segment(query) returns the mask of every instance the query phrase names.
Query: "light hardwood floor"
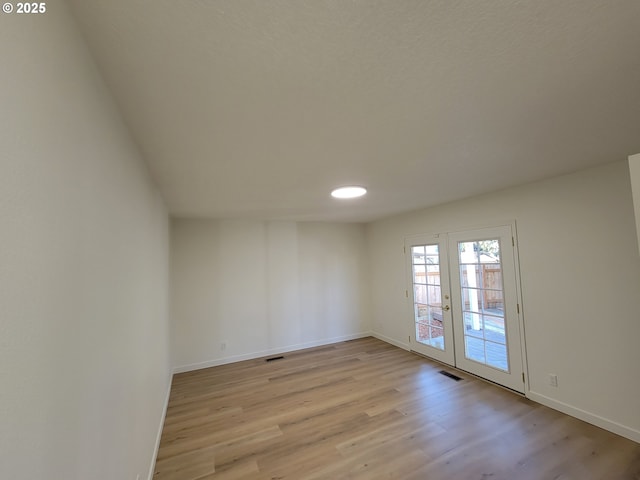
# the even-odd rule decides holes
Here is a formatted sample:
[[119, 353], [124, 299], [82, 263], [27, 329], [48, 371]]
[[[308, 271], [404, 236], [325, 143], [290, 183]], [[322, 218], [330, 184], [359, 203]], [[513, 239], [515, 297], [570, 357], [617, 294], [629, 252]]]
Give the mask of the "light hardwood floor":
[[154, 476], [155, 480], [262, 479], [404, 479], [453, 480], [640, 479], [640, 445], [611, 433], [535, 403], [503, 389], [455, 371], [463, 380], [457, 382], [440, 374], [441, 365], [373, 338], [367, 338], [284, 354], [284, 359], [269, 362], [259, 359], [175, 375]]

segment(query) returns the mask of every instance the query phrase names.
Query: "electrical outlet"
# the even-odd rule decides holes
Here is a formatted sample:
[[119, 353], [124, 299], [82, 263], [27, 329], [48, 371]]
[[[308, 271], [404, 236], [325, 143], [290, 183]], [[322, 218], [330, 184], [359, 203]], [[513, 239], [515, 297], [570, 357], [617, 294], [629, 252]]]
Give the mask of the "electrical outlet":
[[220, 345], [220, 349], [223, 351], [226, 350], [227, 346], [227, 341], [225, 340], [226, 341], [222, 341]]
[[558, 387], [558, 378], [556, 374], [549, 374], [549, 385], [553, 387]]

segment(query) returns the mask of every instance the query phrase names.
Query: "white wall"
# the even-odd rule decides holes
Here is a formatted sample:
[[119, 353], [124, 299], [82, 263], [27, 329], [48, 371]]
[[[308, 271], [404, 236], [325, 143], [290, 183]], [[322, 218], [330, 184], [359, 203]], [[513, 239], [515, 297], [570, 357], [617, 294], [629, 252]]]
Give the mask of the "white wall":
[[[172, 220], [171, 296], [175, 361], [179, 371], [218, 364], [361, 336], [370, 332], [367, 260], [363, 225], [225, 220]], [[221, 350], [221, 342], [226, 342], [226, 350]]]
[[[517, 220], [530, 388], [528, 395], [532, 398], [640, 441], [640, 384], [638, 380], [640, 325], [638, 294], [640, 287], [640, 258], [637, 251], [633, 206], [627, 162], [621, 161], [614, 164], [379, 221], [368, 225], [369, 257], [371, 264], [374, 333], [405, 347], [411, 328], [404, 292], [406, 285], [405, 267], [402, 250], [404, 236], [412, 234], [443, 232]], [[548, 373], [558, 374], [559, 388], [548, 386]]]
[[165, 207], [119, 117], [63, 2], [49, 2], [46, 15], [0, 15], [0, 44], [3, 50], [0, 73], [0, 376], [0, 479], [77, 479], [133, 480], [148, 477], [169, 382], [168, 293], [169, 225]]
[[640, 252], [640, 154], [629, 156], [629, 165], [632, 188], [634, 204], [636, 228], [638, 243], [639, 254]]

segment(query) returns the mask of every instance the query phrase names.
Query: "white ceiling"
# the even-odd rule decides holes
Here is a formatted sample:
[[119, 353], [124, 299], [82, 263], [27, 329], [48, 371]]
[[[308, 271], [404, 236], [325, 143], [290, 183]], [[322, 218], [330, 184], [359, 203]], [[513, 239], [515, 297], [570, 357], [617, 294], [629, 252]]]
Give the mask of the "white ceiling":
[[[94, 56], [174, 216], [336, 221], [365, 221], [618, 160], [640, 151], [640, 1], [636, 0], [203, 0], [69, 0]], [[369, 195], [346, 203], [329, 197], [332, 187], [352, 183], [368, 186]]]

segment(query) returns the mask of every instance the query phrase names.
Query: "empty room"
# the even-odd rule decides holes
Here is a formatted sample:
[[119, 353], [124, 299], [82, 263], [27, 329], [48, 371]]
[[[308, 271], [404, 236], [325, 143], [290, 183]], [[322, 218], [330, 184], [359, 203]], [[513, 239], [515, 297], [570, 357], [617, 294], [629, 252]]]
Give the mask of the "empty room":
[[0, 22], [0, 479], [102, 480], [349, 479], [636, 480], [640, 478], [640, 5], [637, 0], [191, 0], [55, 0], [26, 3], [6, 0]]

